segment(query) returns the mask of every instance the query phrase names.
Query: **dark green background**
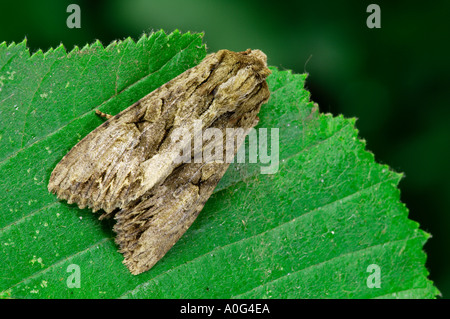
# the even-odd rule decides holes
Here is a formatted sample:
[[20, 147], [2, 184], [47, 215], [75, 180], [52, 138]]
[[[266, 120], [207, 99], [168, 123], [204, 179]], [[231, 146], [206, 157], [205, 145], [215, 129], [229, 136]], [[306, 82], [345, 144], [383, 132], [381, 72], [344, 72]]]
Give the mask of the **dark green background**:
[[[402, 200], [410, 210], [410, 218], [419, 222], [422, 228], [434, 235], [425, 247], [428, 257], [427, 266], [435, 283], [445, 298], [450, 296], [450, 258], [449, 254], [450, 234], [450, 171], [447, 166], [450, 161], [450, 51], [450, 2], [445, 0], [428, 2], [395, 1], [250, 1], [236, 0], [218, 1], [208, 0], [186, 1], [111, 0], [107, 1], [46, 0], [42, 1], [19, 1], [0, 4], [0, 42], [20, 42], [26, 37], [31, 52], [41, 49], [45, 51], [62, 43], [70, 51], [75, 44], [81, 47], [98, 39], [106, 45], [112, 41], [130, 36], [136, 40], [142, 33], [163, 28], [167, 33], [177, 29], [185, 31], [205, 32], [204, 40], [210, 52], [225, 48], [238, 51], [258, 47], [268, 55], [268, 63], [281, 69], [291, 69], [298, 73], [309, 72], [307, 87], [322, 111], [358, 118], [357, 124], [361, 137], [367, 140], [368, 149], [374, 152], [378, 162], [388, 164], [395, 170], [406, 173], [401, 185]], [[367, 7], [371, 2], [381, 6], [381, 29], [370, 29], [366, 27]], [[68, 29], [66, 8], [72, 2], [81, 6], [81, 29]]]

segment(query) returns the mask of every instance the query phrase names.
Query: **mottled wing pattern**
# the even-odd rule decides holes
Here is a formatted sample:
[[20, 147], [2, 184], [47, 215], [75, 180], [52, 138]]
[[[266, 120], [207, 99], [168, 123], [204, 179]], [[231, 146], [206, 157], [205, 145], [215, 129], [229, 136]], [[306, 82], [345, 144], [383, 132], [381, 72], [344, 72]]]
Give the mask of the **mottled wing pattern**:
[[[146, 191], [144, 168], [159, 151], [167, 135], [167, 131], [183, 122], [183, 117], [189, 114], [179, 112], [179, 105], [211, 74], [212, 70], [218, 62], [214, 56], [210, 56], [193, 72], [189, 70], [157, 89], [117, 115], [111, 118], [89, 134], [75, 146], [71, 150], [58, 164], [52, 173], [48, 187], [49, 191], [56, 193], [59, 198], [66, 199], [70, 203], [77, 203], [80, 208], [88, 207], [95, 211], [102, 209], [107, 212], [111, 212], [125, 204], [133, 195], [140, 196], [135, 191], [139, 189], [142, 193]], [[156, 180], [164, 179], [170, 172], [170, 168], [163, 177], [161, 170], [149, 173]], [[187, 111], [195, 112], [194, 107]]]
[[[117, 234], [116, 241], [125, 258], [124, 262], [133, 274], [138, 274], [151, 268], [172, 247], [191, 225], [196, 218], [229, 166], [228, 162], [211, 162], [207, 163], [188, 163], [180, 166], [161, 184], [155, 187], [137, 200], [130, 203], [115, 215], [117, 222], [114, 229]], [[253, 112], [249, 112], [246, 117], [242, 117], [234, 124], [245, 129], [246, 134], [258, 121], [257, 116], [258, 106]], [[212, 126], [221, 129], [225, 138], [225, 129], [230, 127], [230, 117], [224, 115]], [[235, 154], [240, 145], [235, 143], [234, 148]], [[204, 146], [215, 148], [213, 143]], [[225, 148], [221, 157], [225, 159]], [[225, 144], [225, 139], [219, 142]]]
[[228, 163], [179, 163], [175, 160], [186, 145], [175, 144], [172, 134], [176, 129], [183, 128], [189, 133], [193, 133], [194, 121], [201, 120], [201, 130], [218, 127], [224, 135], [227, 127], [243, 128], [247, 131], [257, 123], [260, 106], [268, 100], [269, 92], [265, 79], [270, 73], [266, 65], [265, 55], [258, 50], [237, 53], [224, 50], [208, 56], [197, 66], [189, 70], [162, 86], [98, 127], [77, 144], [56, 166], [50, 178], [48, 189], [70, 203], [77, 203], [80, 208], [88, 207], [95, 211], [101, 209], [105, 212], [102, 217], [114, 215], [117, 220], [115, 228], [117, 235], [116, 241], [125, 257], [124, 262], [134, 275], [149, 269], [169, 250], [189, 227], [195, 219], [228, 167]]

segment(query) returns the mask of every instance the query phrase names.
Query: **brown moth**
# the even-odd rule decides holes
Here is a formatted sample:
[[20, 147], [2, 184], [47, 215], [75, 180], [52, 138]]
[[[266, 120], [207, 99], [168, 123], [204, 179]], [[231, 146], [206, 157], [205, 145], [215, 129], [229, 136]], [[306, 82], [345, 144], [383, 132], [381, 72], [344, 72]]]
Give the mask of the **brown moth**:
[[[194, 122], [201, 123], [201, 130], [212, 128], [220, 130], [225, 137], [227, 128], [242, 128], [246, 133], [259, 122], [257, 115], [262, 104], [266, 102], [270, 95], [266, 79], [270, 72], [266, 63], [266, 56], [260, 50], [248, 50], [240, 53], [224, 50], [208, 55], [200, 64], [188, 70], [141, 99], [117, 115], [113, 116], [85, 137], [66, 154], [52, 172], [47, 189], [70, 203], [76, 203], [81, 208], [90, 207], [93, 211], [104, 210], [100, 218], [113, 217], [117, 220], [113, 230], [117, 233], [115, 241], [124, 257], [124, 263], [133, 275], [149, 270], [174, 245], [194, 221], [229, 166], [229, 161], [185, 162], [178, 161], [181, 151], [191, 147], [191, 140], [174, 137], [181, 128], [192, 135]], [[205, 143], [201, 151], [213, 148], [216, 143]], [[235, 155], [239, 145], [235, 145], [233, 150]], [[193, 158], [198, 150], [191, 153]]]

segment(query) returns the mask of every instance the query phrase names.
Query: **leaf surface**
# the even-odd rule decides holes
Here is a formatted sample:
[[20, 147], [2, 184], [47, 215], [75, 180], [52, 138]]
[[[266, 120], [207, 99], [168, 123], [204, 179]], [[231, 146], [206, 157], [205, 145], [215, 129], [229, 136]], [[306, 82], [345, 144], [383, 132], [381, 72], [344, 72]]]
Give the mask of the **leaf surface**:
[[[131, 275], [122, 263], [123, 259], [114, 242], [113, 221], [97, 221], [98, 215], [61, 201], [47, 191], [48, 178], [56, 163], [81, 139], [102, 122], [92, 110], [97, 109], [113, 115], [197, 63], [207, 54], [199, 34], [173, 32], [170, 36], [160, 31], [143, 37], [138, 42], [128, 39], [103, 47], [100, 42], [66, 53], [62, 46], [44, 53], [38, 52], [30, 57], [25, 42], [0, 46], [0, 178], [5, 182], [0, 185], [0, 296], [16, 298], [389, 298], [433, 298], [439, 293], [427, 276], [423, 246], [429, 235], [418, 228], [418, 224], [408, 219], [408, 210], [400, 200], [398, 185], [401, 175], [375, 162], [373, 154], [365, 150], [365, 142], [359, 139], [354, 120], [319, 113], [304, 87], [306, 76], [273, 69], [268, 81], [272, 97], [262, 108], [256, 131], [261, 138], [261, 129], [267, 128], [269, 142], [276, 128], [280, 134], [278, 171], [274, 174], [261, 174], [261, 168], [270, 164], [232, 164], [198, 218], [176, 245], [149, 271], [138, 276]], [[376, 265], [380, 268], [381, 288], [368, 288], [368, 265]], [[69, 265], [79, 265], [81, 275], [80, 288], [69, 288], [67, 282], [70, 278]]]

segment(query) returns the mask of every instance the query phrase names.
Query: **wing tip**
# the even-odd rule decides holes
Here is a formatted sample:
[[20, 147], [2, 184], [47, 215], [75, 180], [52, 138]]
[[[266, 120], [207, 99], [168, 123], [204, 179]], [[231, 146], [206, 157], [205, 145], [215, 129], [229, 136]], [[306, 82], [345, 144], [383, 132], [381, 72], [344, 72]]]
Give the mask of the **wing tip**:
[[102, 202], [95, 201], [90, 198], [84, 197], [79, 194], [74, 193], [68, 189], [65, 189], [54, 183], [50, 182], [48, 186], [48, 191], [53, 194], [56, 194], [57, 198], [63, 200], [67, 201], [68, 204], [76, 204], [80, 209], [84, 209], [87, 207], [93, 211], [91, 212], [96, 212], [102, 209], [107, 213], [110, 213], [116, 208], [111, 205], [106, 205]]

